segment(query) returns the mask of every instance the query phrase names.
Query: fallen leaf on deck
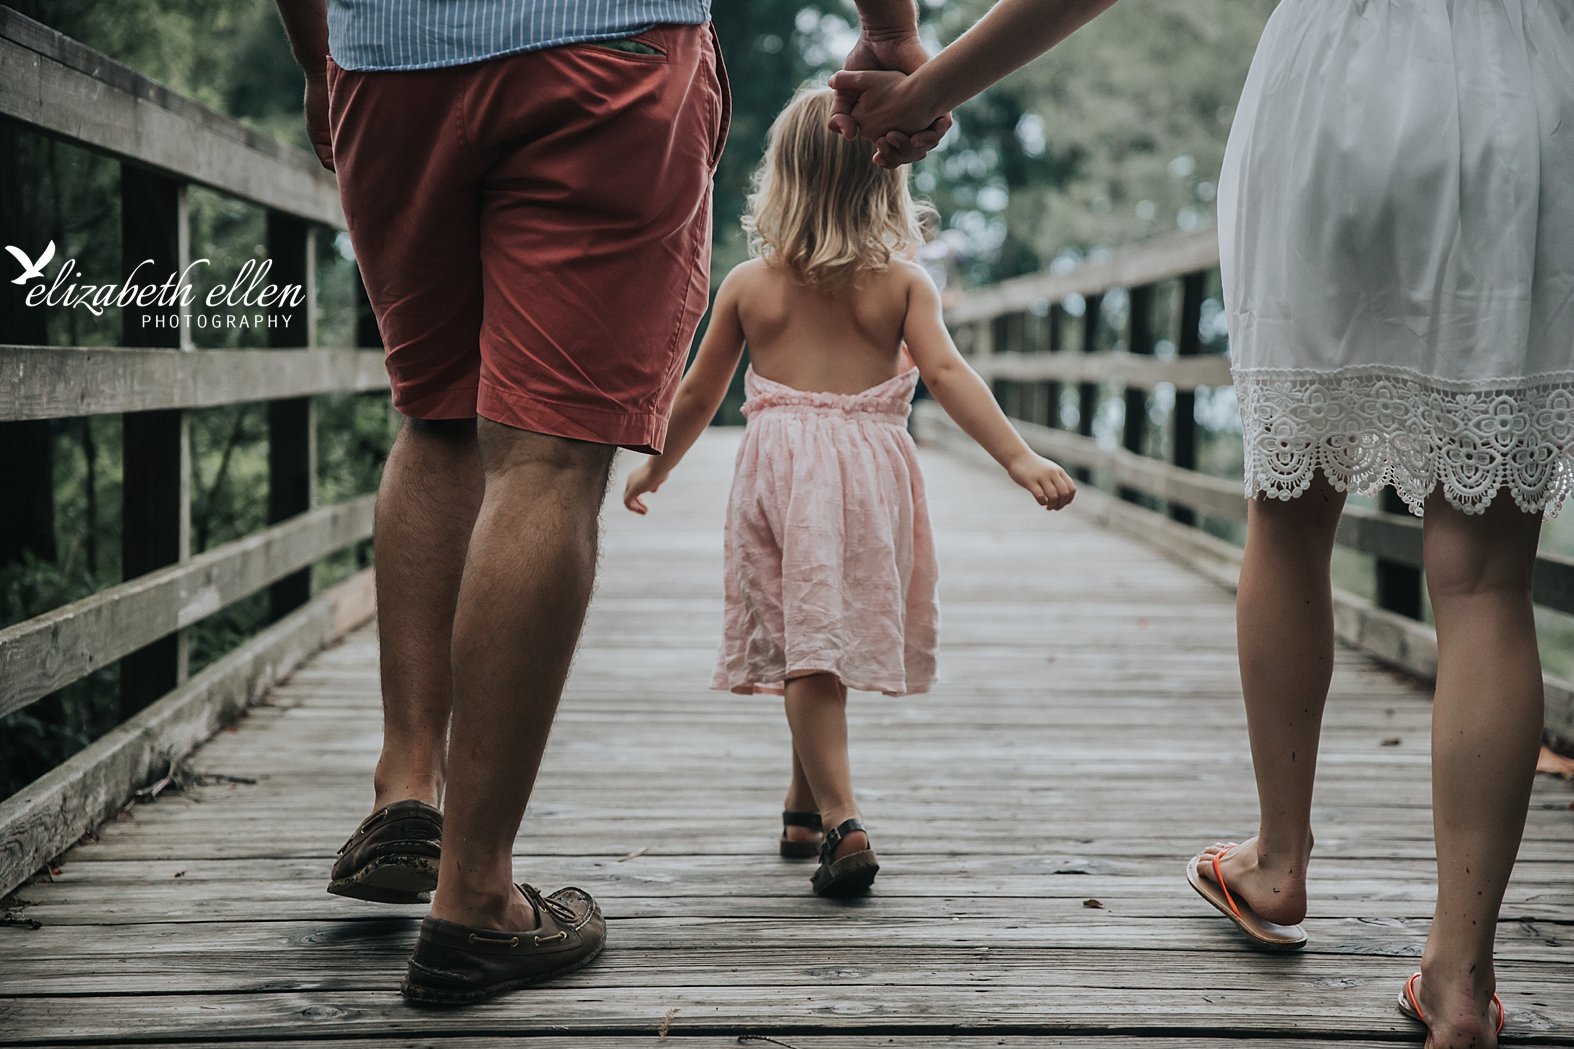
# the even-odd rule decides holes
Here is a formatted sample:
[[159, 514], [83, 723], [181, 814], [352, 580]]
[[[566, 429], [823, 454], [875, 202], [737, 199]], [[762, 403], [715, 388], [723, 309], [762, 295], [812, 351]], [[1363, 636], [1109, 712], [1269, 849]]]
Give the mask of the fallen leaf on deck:
[[1091, 909], [1105, 909], [1105, 905], [1100, 900], [1093, 898], [1083, 900], [1083, 907]]
[[1387, 747], [1400, 746], [1402, 741], [1400, 737], [1390, 737], [1382, 740], [1380, 744], [1382, 746]]

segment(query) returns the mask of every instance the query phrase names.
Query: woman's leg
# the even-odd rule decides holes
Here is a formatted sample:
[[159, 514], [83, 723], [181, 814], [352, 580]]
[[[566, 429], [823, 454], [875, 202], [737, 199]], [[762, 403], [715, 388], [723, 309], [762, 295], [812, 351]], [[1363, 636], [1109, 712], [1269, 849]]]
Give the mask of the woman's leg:
[[1465, 515], [1435, 493], [1427, 503], [1424, 530], [1425, 573], [1437, 628], [1439, 656], [1432, 738], [1434, 823], [1438, 862], [1438, 901], [1422, 964], [1423, 977], [1418, 992], [1436, 1046], [1494, 1046], [1496, 1017], [1488, 1014], [1494, 988], [1493, 947], [1499, 908], [1520, 845], [1543, 727], [1543, 684], [1532, 610], [1531, 581], [1541, 517], [1523, 513], [1503, 494], [1481, 515]]
[[[785, 686], [785, 705], [794, 747], [826, 828], [830, 829], [859, 814], [852, 793], [846, 717], [846, 689], [835, 675], [826, 672], [790, 679]], [[846, 837], [837, 849], [837, 857], [868, 848], [867, 836], [860, 832]]]
[[[1331, 679], [1334, 650], [1330, 561], [1344, 496], [1318, 475], [1308, 491], [1289, 501], [1258, 497], [1248, 504], [1248, 530], [1236, 602], [1239, 663], [1260, 806], [1259, 836], [1231, 851], [1220, 864], [1231, 892], [1267, 920], [1288, 925], [1299, 923], [1306, 914], [1305, 877], [1311, 847], [1310, 814], [1321, 721]], [[1207, 859], [1228, 848], [1220, 844], [1206, 851]], [[1211, 865], [1204, 863], [1201, 872], [1211, 878]]]

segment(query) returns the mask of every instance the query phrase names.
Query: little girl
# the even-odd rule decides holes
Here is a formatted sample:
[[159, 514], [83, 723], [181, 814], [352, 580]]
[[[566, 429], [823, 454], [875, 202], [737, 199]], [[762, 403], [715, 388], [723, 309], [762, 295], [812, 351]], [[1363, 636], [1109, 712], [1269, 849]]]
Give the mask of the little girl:
[[806, 86], [775, 121], [744, 224], [756, 257], [734, 269], [720, 285], [706, 335], [679, 391], [665, 450], [636, 469], [627, 482], [624, 504], [638, 514], [648, 510], [641, 496], [656, 491], [714, 417], [747, 344], [752, 362], [745, 379], [747, 422], [730, 497], [725, 542], [725, 631], [712, 687], [743, 694], [783, 693], [794, 749], [780, 852], [821, 860], [810, 883], [822, 897], [866, 891], [879, 868], [851, 790], [845, 707], [848, 688], [897, 696], [928, 691], [935, 676], [937, 567], [915, 447], [905, 425], [919, 376], [948, 414], [1046, 508], [1069, 504], [1076, 488], [1064, 469], [1032, 452], [1007, 421], [988, 388], [962, 359], [943, 325], [938, 294], [924, 270], [908, 259], [922, 241], [904, 170], [871, 165], [872, 147], [828, 132], [833, 92]]

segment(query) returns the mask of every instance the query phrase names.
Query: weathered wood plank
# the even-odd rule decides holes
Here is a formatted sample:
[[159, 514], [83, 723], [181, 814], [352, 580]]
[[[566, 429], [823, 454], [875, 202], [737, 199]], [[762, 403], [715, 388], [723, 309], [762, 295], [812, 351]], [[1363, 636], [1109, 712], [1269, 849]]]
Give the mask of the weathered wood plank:
[[[1187, 555], [1132, 542], [1105, 512], [1100, 498], [1045, 516], [1002, 477], [925, 452], [943, 574], [943, 681], [930, 697], [855, 697], [849, 705], [856, 787], [885, 866], [871, 898], [833, 908], [807, 894], [808, 866], [781, 862], [773, 850], [789, 749], [779, 701], [706, 692], [720, 618], [720, 526], [731, 441], [714, 433], [701, 441], [643, 519], [609, 511], [601, 582], [540, 783], [515, 851], [520, 877], [590, 888], [609, 913], [610, 947], [598, 964], [563, 982], [458, 1013], [405, 1009], [394, 992], [421, 910], [345, 902], [322, 891], [333, 851], [364, 812], [379, 742], [375, 639], [365, 630], [318, 656], [188, 762], [197, 773], [246, 777], [136, 807], [65, 857], [56, 880], [19, 890], [41, 929], [0, 928], [0, 1020], [22, 1041], [211, 1043], [217, 1038], [288, 1043], [462, 1044], [519, 1035], [556, 1048], [654, 1043], [665, 1019], [669, 1045], [736, 1044], [742, 1034], [798, 1046], [1169, 1046], [1230, 1039], [1262, 1048], [1412, 1041], [1391, 1000], [1422, 950], [1433, 895], [1424, 689], [1341, 646], [1326, 724], [1308, 950], [1294, 959], [1257, 954], [1187, 889], [1180, 868], [1198, 844], [1249, 828], [1257, 816], [1233, 654], [1234, 624], [1226, 591], [1171, 561]], [[1519, 1039], [1574, 1045], [1574, 978], [1567, 964], [1574, 787], [1543, 779], [1499, 930], [1498, 972]]]
[[[1092, 439], [1017, 421], [1018, 428], [1034, 449], [1068, 463], [1102, 467], [1120, 484], [1227, 519], [1244, 519], [1245, 505], [1239, 486], [1118, 449], [1099, 447]], [[1348, 592], [1335, 591], [1335, 633], [1343, 641], [1428, 683], [1435, 678], [1437, 659], [1435, 632], [1430, 625], [1383, 610]], [[1205, 532], [1134, 506], [1106, 499], [1095, 489], [1082, 495], [1083, 511], [1096, 514], [1101, 521], [1156, 545], [1225, 588], [1234, 589], [1240, 562], [1240, 549]], [[1347, 506], [1339, 531], [1340, 543], [1404, 563], [1420, 564], [1420, 523], [1416, 519]], [[1536, 599], [1547, 606], [1567, 610], [1554, 602], [1574, 601], [1574, 559], [1545, 553], [1537, 558]], [[1566, 748], [1574, 748], [1574, 683], [1546, 674], [1547, 735]], [[925, 439], [982, 463], [986, 461], [935, 405], [923, 404], [915, 411], [915, 427]]]
[[0, 803], [0, 893], [8, 892], [122, 805], [131, 792], [192, 750], [323, 645], [372, 613], [371, 574], [363, 571], [244, 644], [27, 787]]
[[169, 90], [105, 56], [7, 8], [0, 8], [0, 114], [77, 144], [304, 219], [342, 229], [344, 224], [334, 177], [304, 150], [288, 147]]
[[369, 392], [388, 388], [382, 353], [363, 350], [302, 350], [281, 358], [277, 352], [258, 350], [189, 351], [137, 349], [96, 349], [0, 345], [0, 420], [46, 419], [174, 408], [198, 408], [332, 393]]
[[336, 550], [370, 535], [374, 496], [365, 496], [318, 509], [180, 563], [136, 578], [0, 631], [0, 717], [9, 714], [121, 657], [193, 623]]

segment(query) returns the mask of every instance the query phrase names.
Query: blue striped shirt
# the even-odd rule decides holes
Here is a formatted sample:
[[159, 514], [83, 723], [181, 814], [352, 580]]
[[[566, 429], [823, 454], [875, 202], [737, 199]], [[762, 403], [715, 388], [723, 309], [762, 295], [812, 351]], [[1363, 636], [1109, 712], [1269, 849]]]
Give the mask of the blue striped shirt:
[[328, 13], [329, 51], [338, 66], [350, 70], [408, 70], [458, 65], [500, 56], [573, 43], [629, 37], [661, 24], [703, 24], [709, 20], [710, 0], [330, 0]]

